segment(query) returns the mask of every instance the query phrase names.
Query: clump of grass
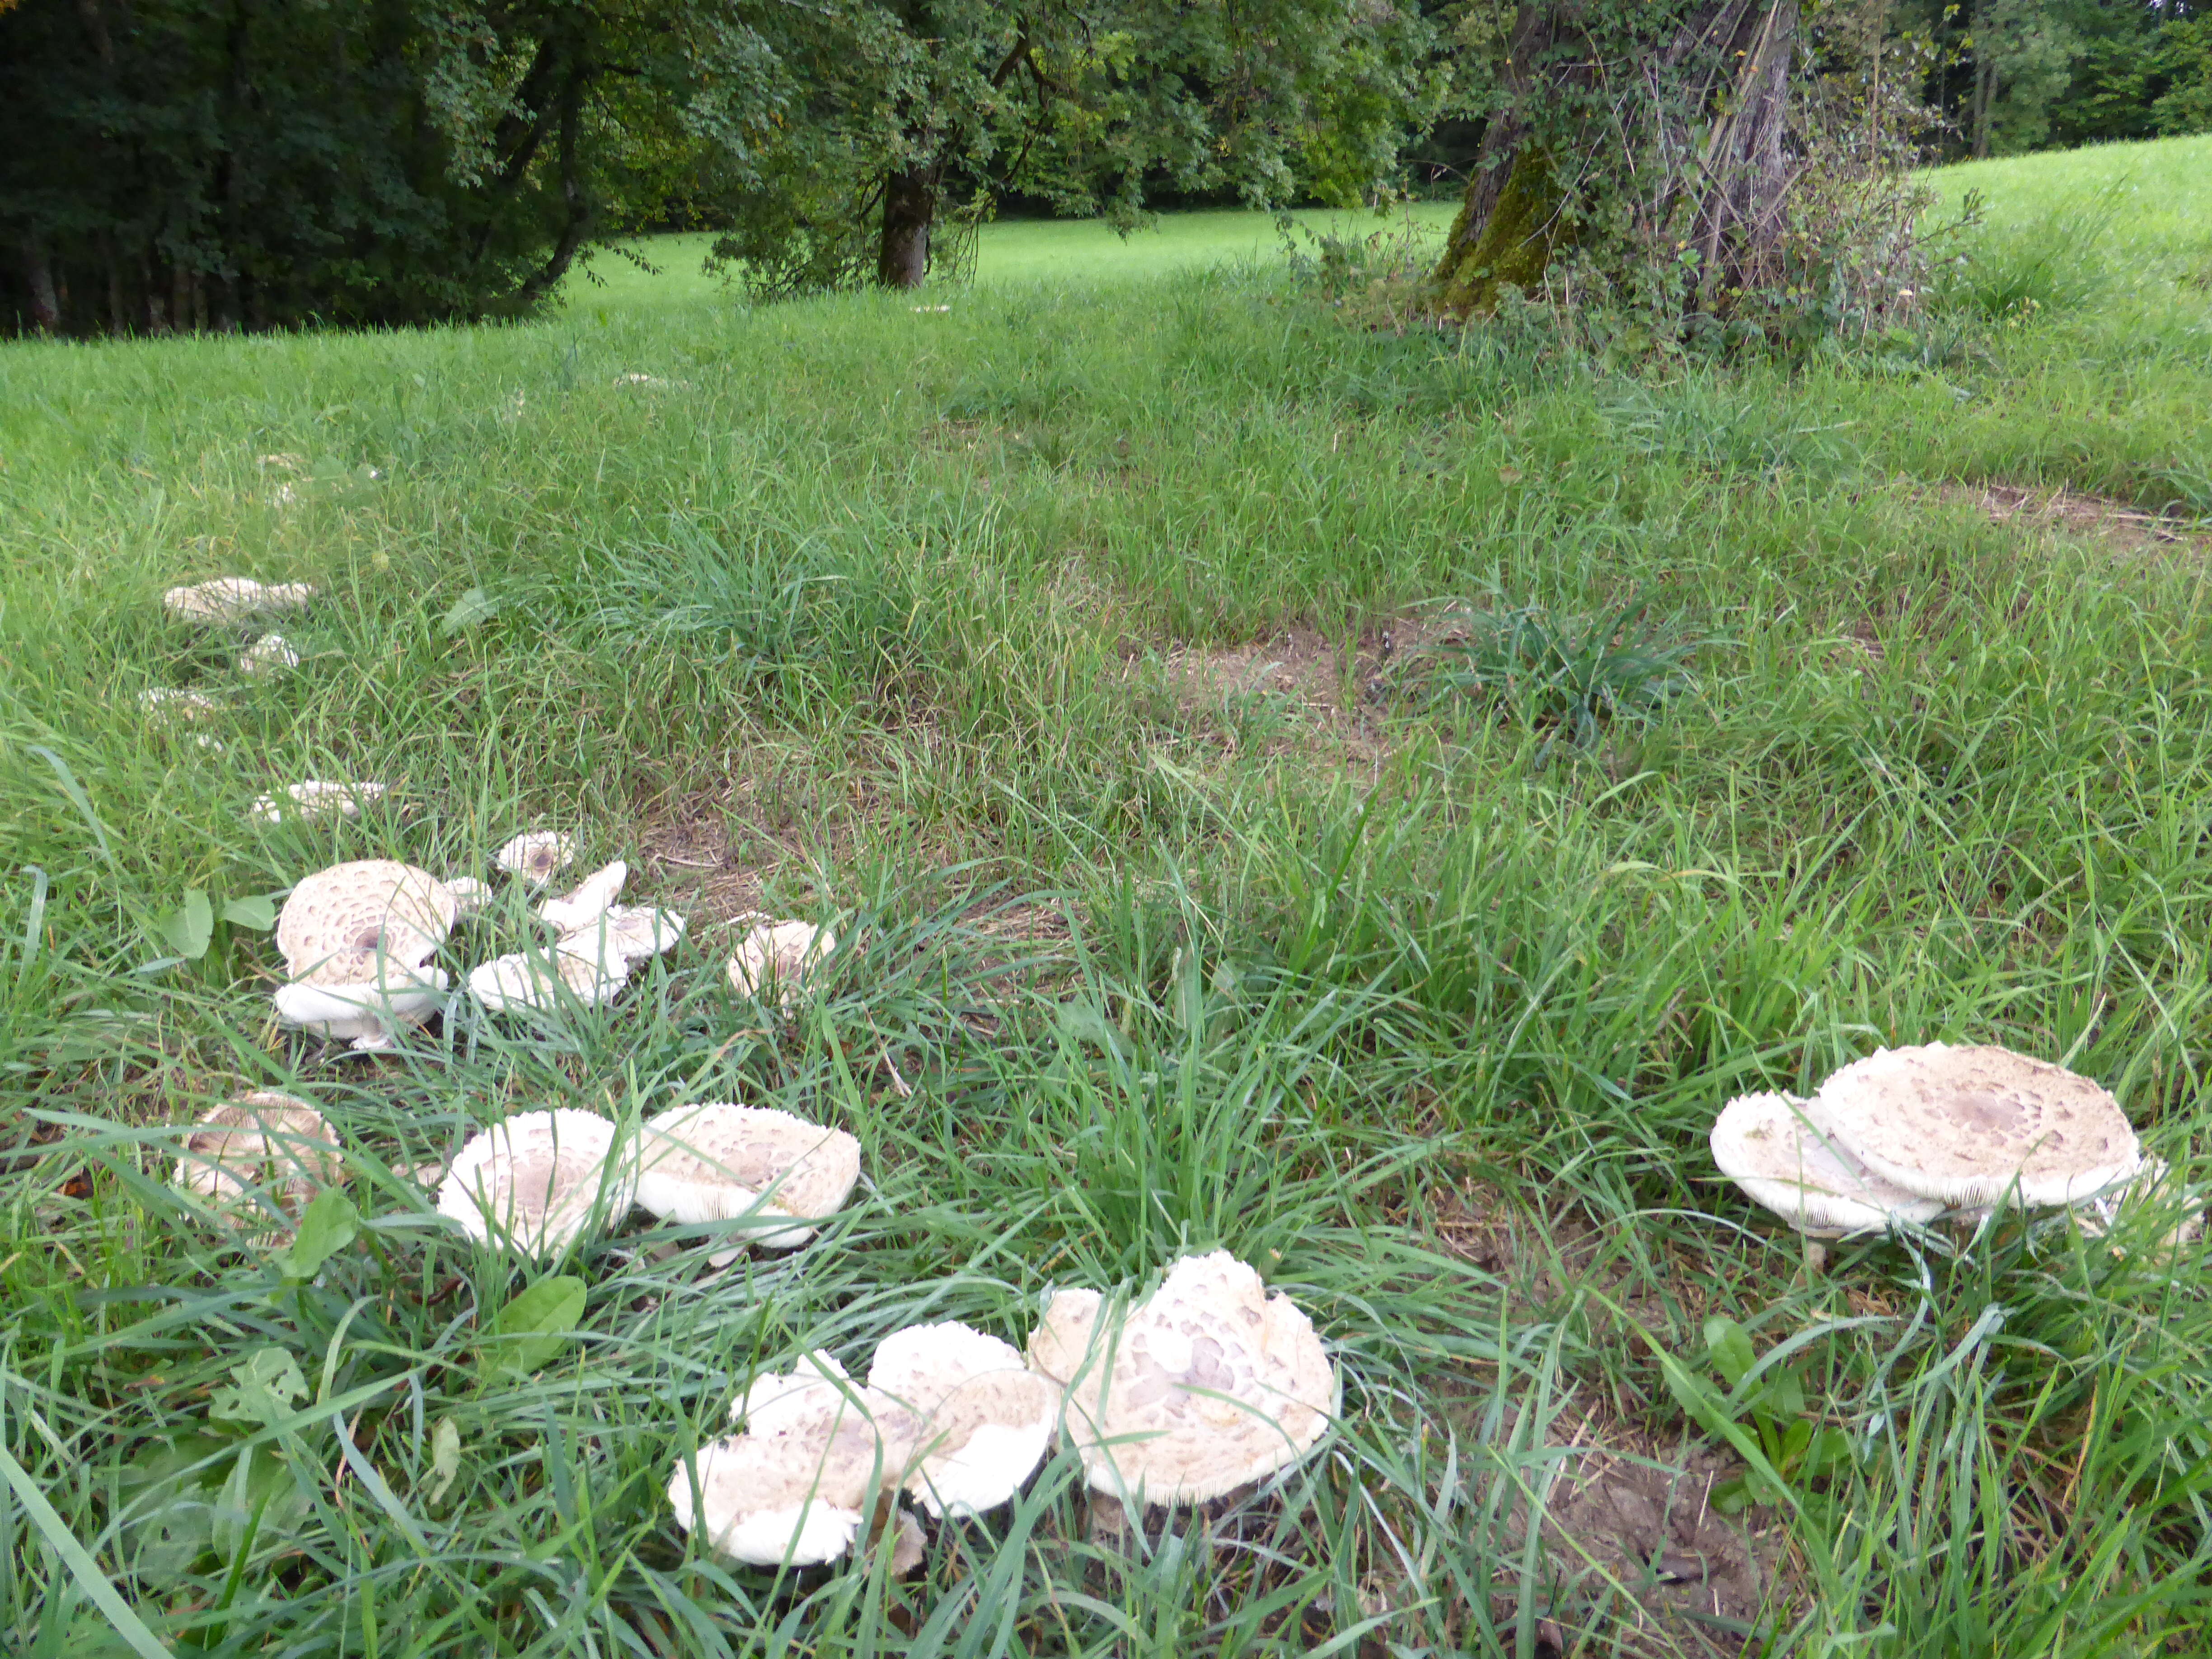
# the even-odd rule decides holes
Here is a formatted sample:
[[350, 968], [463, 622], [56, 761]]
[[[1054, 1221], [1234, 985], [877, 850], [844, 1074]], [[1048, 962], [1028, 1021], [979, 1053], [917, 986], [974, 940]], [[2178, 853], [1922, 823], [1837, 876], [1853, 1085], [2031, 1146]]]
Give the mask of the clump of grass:
[[1985, 204], [1970, 192], [1964, 216], [1968, 228], [1939, 268], [1933, 283], [1938, 307], [1973, 313], [1990, 321], [2025, 325], [2038, 318], [2074, 315], [2094, 303], [2113, 279], [2106, 249], [2111, 233], [2127, 207], [2132, 183], [2124, 176], [2110, 179], [2093, 189], [2062, 196], [2030, 219], [1996, 222], [1989, 217]]

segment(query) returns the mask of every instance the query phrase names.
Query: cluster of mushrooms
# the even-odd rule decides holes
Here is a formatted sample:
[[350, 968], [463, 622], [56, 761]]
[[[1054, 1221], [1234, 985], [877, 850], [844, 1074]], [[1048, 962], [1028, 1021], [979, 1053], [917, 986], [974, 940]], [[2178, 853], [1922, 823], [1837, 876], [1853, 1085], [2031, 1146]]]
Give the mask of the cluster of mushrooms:
[[1951, 1218], [1977, 1223], [1999, 1206], [2072, 1209], [2091, 1231], [2107, 1229], [2123, 1196], [2154, 1187], [2166, 1173], [2160, 1161], [2148, 1158], [2113, 1096], [2094, 1081], [2055, 1064], [1994, 1046], [1933, 1044], [1877, 1051], [1835, 1072], [1808, 1098], [1765, 1091], [1730, 1099], [1712, 1127], [1710, 1143], [1716, 1163], [1746, 1194], [1813, 1239], [1833, 1239]]
[[[227, 577], [169, 589], [163, 594], [163, 608], [173, 617], [204, 629], [236, 629], [269, 617], [304, 611], [315, 597], [315, 589], [308, 584], [263, 584], [249, 578]], [[155, 686], [141, 693], [141, 708], [150, 720], [172, 727], [205, 720], [222, 711], [221, 701], [204, 691]], [[301, 660], [297, 649], [279, 633], [267, 630], [244, 645], [235, 664], [240, 673], [248, 678], [263, 678], [297, 667]], [[283, 809], [274, 798], [264, 796], [256, 803], [255, 815], [264, 821], [277, 822]], [[221, 742], [208, 732], [194, 733], [198, 746], [220, 752]]]
[[[957, 1322], [911, 1326], [883, 1340], [862, 1382], [819, 1350], [751, 1382], [731, 1410], [732, 1433], [678, 1461], [667, 1489], [678, 1522], [729, 1560], [765, 1566], [819, 1565], [890, 1527], [897, 1571], [919, 1564], [923, 1535], [902, 1493], [934, 1518], [979, 1514], [1011, 1500], [1065, 1433], [1095, 1491], [1131, 1506], [1201, 1504], [1291, 1466], [1316, 1447], [1339, 1407], [1339, 1378], [1309, 1317], [1245, 1264], [1218, 1252], [1182, 1259], [1141, 1301], [1082, 1288], [1060, 1290], [1022, 1349]], [[628, 1133], [611, 1120], [574, 1108], [522, 1112], [473, 1134], [445, 1166], [417, 1173], [436, 1184], [436, 1212], [478, 1243], [548, 1261], [637, 1206], [675, 1225], [744, 1223], [743, 1243], [777, 1251], [803, 1246], [848, 1200], [860, 1175], [860, 1146], [852, 1135], [779, 1109], [711, 1101], [668, 1108]], [[374, 1048], [445, 1003], [448, 976], [429, 962], [459, 917], [481, 912], [493, 897], [484, 884], [390, 860], [361, 860], [318, 872], [299, 883], [278, 916], [277, 939], [289, 975], [275, 997], [283, 1023]], [[627, 870], [617, 862], [533, 909], [556, 936], [550, 949], [495, 957], [466, 975], [467, 990], [490, 1012], [611, 998], [633, 962], [682, 939], [685, 920], [671, 911], [616, 904]], [[174, 1176], [177, 1185], [218, 1205], [269, 1200], [289, 1213], [346, 1177], [339, 1136], [310, 1101], [263, 1091], [216, 1106], [187, 1133]], [[827, 928], [758, 920], [725, 969], [738, 991], [787, 1012], [837, 943]], [[539, 888], [574, 859], [570, 838], [542, 831], [517, 836], [495, 855], [500, 868]]]

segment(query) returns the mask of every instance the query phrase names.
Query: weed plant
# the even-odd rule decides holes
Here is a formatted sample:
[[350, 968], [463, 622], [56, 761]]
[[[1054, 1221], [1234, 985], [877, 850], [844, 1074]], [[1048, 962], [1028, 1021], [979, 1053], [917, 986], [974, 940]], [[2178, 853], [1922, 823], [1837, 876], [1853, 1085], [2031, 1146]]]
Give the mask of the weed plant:
[[[1048, 282], [749, 310], [711, 291], [465, 332], [11, 347], [0, 356], [0, 1650], [50, 1659], [116, 1655], [1438, 1654], [2188, 1655], [2208, 1646], [2208, 1315], [2202, 1245], [2167, 1238], [2207, 1184], [2200, 1103], [2212, 1023], [2212, 620], [2203, 577], [2209, 307], [2187, 169], [2157, 147], [2073, 162], [2158, 184], [2162, 242], [2117, 222], [2116, 279], [1929, 359], [1610, 367], [1524, 327], [1394, 328], [1257, 263], [1106, 287]], [[785, 1575], [732, 1568], [674, 1529], [664, 1489], [753, 1376], [821, 1346], [855, 1367], [902, 1324], [955, 1316], [1019, 1342], [1051, 1285], [1141, 1284], [1185, 1250], [1231, 1249], [1311, 1312], [1344, 1374], [1343, 1417], [1317, 1455], [1279, 1484], [1122, 1534], [1100, 1524], [1064, 1455], [1008, 1510], [936, 1528], [919, 1576], [894, 1578], [884, 1553]], [[2062, 1217], [1851, 1243], [1809, 1274], [1798, 1241], [1715, 1176], [1705, 1129], [1733, 1092], [1806, 1088], [1877, 1043], [2008, 1042], [2105, 1081], [2174, 1174], [2165, 1195], [2094, 1238]], [[381, 1058], [273, 1030], [267, 908], [324, 862], [377, 855], [485, 877], [489, 848], [536, 823], [570, 829], [694, 925], [614, 1006], [522, 1025], [453, 1006]], [[703, 1098], [785, 1105], [860, 1139], [864, 1186], [813, 1244], [716, 1266], [743, 1231], [619, 1221], [555, 1262], [524, 1263], [439, 1225], [417, 1173], [508, 1112], [562, 1103], [618, 1120]], [[349, 1205], [295, 1235], [227, 1227], [167, 1184], [179, 1127], [248, 1086], [315, 1099], [346, 1140]], [[1466, 719], [1467, 698], [1388, 699], [1406, 633], [1467, 593], [1510, 594], [1549, 720]], [[228, 572], [319, 584], [294, 675], [242, 679], [234, 639], [166, 621], [164, 586]], [[846, 939], [823, 995], [787, 1025], [737, 1000], [720, 973], [735, 916], [755, 908], [836, 922]], [[1326, 640], [1334, 665], [1260, 743], [1224, 731], [1214, 678], [1291, 629]], [[1984, 508], [1990, 483], [2094, 492], [2171, 514], [2168, 542]], [[308, 775], [392, 784], [358, 818], [263, 823], [254, 798]], [[518, 892], [447, 948], [459, 970], [528, 926]], [[219, 700], [207, 720], [162, 726], [141, 694], [184, 685]], [[1540, 766], [1583, 709], [1605, 766]]]

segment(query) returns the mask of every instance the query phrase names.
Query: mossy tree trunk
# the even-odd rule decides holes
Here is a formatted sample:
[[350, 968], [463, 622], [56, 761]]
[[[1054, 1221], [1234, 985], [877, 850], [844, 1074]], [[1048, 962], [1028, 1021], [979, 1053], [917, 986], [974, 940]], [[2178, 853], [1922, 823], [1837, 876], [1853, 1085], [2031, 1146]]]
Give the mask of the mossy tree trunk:
[[1621, 254], [1634, 258], [1633, 240], [1674, 234], [1698, 256], [1698, 302], [1711, 308], [1764, 270], [1781, 237], [1790, 173], [1785, 151], [1790, 76], [1800, 24], [1800, 0], [1523, 0], [1508, 38], [1504, 106], [1492, 120], [1432, 283], [1437, 308], [1456, 316], [1488, 313], [1505, 284], [1528, 289], [1541, 282], [1556, 253], [1579, 240], [1605, 192], [1611, 191], [1632, 234]]

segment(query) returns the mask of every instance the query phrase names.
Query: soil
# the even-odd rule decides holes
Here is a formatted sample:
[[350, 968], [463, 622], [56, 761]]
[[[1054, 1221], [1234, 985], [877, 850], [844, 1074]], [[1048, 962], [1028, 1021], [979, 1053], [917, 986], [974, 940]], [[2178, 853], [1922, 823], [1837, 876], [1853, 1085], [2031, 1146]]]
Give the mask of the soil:
[[2212, 553], [2212, 532], [2188, 521], [2145, 511], [2102, 495], [2057, 487], [2022, 487], [1996, 482], [1970, 484], [1952, 483], [1940, 486], [1937, 492], [1945, 501], [1969, 503], [1982, 508], [1992, 523], [2054, 529], [2141, 554], [2171, 548]]

